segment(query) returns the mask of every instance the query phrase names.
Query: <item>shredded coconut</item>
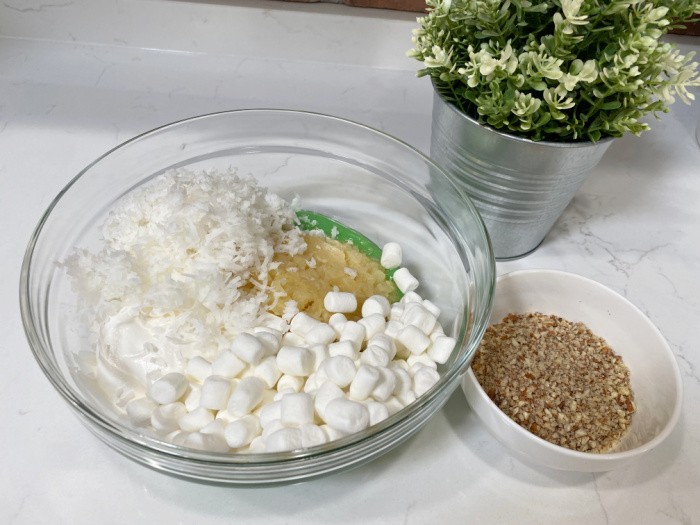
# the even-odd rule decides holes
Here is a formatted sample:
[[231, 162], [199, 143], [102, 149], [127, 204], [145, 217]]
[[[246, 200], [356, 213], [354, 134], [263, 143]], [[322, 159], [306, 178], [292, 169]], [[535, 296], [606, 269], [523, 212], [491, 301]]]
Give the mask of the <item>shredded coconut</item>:
[[130, 370], [144, 386], [152, 376], [180, 367], [192, 354], [217, 355], [238, 334], [259, 324], [269, 305], [268, 273], [277, 264], [272, 260], [275, 253], [300, 254], [307, 248], [291, 206], [278, 196], [257, 185], [253, 179], [241, 179], [232, 171], [223, 173], [174, 170], [158, 177], [127, 195], [117, 203], [102, 227], [104, 246], [98, 253], [78, 251], [65, 262], [77, 293], [87, 300], [94, 312], [93, 321], [98, 328], [98, 374], [113, 377], [115, 391], [124, 379], [119, 368], [127, 358], [139, 361], [138, 370]]
[[285, 302], [284, 311], [282, 317], [285, 321], [290, 322], [291, 320], [299, 311], [298, 305], [296, 301], [290, 299]]

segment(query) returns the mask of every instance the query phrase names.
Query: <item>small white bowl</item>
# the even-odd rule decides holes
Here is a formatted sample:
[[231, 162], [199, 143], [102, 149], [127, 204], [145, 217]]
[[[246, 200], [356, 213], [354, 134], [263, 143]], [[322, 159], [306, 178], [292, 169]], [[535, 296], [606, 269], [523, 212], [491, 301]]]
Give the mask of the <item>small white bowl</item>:
[[600, 454], [575, 451], [549, 443], [526, 430], [512, 420], [493, 403], [482, 388], [470, 368], [462, 379], [462, 388], [470, 405], [493, 436], [524, 461], [561, 470], [595, 472], [612, 470], [653, 449], [669, 435], [679, 419], [682, 396], [682, 381], [677, 363], [669, 346], [659, 331], [640, 310], [623, 297], [597, 282], [571, 273], [549, 270], [522, 270], [500, 276], [497, 281], [493, 310], [490, 323], [498, 323], [509, 313], [539, 312], [550, 315], [556, 315], [573, 322], [582, 322], [596, 335], [603, 337], [629, 368], [636, 409], [630, 428], [618, 445], [609, 452]]

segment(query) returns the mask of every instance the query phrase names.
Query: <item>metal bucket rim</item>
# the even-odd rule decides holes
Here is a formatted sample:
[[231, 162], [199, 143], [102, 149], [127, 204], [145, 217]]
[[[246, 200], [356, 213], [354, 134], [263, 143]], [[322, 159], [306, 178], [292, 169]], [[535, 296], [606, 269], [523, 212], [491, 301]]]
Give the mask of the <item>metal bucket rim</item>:
[[465, 113], [452, 103], [446, 100], [440, 93], [438, 89], [436, 89], [434, 80], [432, 80], [434, 92], [440, 98], [447, 108], [461, 118], [476, 126], [480, 127], [489, 132], [499, 136], [505, 140], [509, 140], [515, 142], [524, 143], [535, 146], [565, 148], [578, 148], [595, 147], [605, 143], [614, 141], [616, 137], [607, 137], [595, 142], [589, 140], [585, 141], [573, 142], [536, 141], [526, 138], [500, 131], [486, 124], [480, 122]]

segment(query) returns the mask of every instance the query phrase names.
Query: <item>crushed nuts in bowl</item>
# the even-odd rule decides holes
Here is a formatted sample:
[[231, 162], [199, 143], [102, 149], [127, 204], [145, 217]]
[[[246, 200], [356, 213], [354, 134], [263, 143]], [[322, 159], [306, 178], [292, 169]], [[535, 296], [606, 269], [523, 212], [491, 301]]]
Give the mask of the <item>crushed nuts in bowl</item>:
[[554, 444], [584, 452], [604, 452], [615, 447], [629, 426], [634, 410], [633, 395], [630, 385], [629, 371], [622, 360], [607, 344], [605, 340], [595, 335], [582, 323], [574, 323], [560, 317], [535, 312], [524, 314], [508, 314], [502, 321], [488, 328], [471, 368], [478, 380], [494, 403], [513, 420], [534, 434]]
[[499, 277], [491, 321], [470, 369], [463, 379], [462, 386], [470, 405], [494, 436], [523, 460], [557, 469], [581, 471], [604, 471], [613, 469], [655, 447], [671, 432], [679, 416], [681, 395], [680, 374], [671, 350], [661, 334], [639, 310], [625, 299], [597, 282], [569, 273], [546, 270], [524, 270]]

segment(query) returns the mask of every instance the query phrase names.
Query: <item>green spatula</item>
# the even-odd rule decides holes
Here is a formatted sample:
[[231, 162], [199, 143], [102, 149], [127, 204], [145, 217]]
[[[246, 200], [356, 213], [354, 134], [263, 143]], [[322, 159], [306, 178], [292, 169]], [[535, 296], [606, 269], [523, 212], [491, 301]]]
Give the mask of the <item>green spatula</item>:
[[[379, 262], [381, 257], [382, 249], [369, 239], [359, 232], [323, 214], [307, 210], [298, 210], [296, 214], [300, 222], [299, 226], [301, 230], [306, 231], [320, 230], [328, 237], [336, 240], [342, 243], [351, 243], [362, 253], [373, 260]], [[393, 282], [393, 275], [396, 269], [385, 269], [386, 279]]]

